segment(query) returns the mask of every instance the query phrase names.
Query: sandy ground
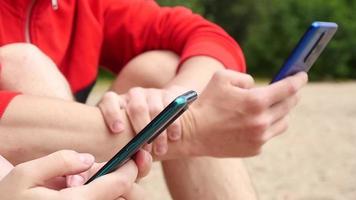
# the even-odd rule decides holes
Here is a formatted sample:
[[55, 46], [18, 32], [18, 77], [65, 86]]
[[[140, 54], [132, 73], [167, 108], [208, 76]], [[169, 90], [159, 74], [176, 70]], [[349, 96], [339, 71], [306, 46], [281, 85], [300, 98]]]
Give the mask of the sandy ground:
[[[290, 129], [283, 135], [266, 144], [262, 156], [246, 159], [246, 163], [261, 200], [356, 200], [356, 82], [349, 83], [317, 83], [309, 84], [302, 92], [301, 102], [293, 112], [290, 118]], [[155, 164], [151, 174], [148, 179], [153, 181], [144, 180], [143, 184], [151, 195], [153, 200], [170, 200], [162, 175], [159, 164]], [[105, 88], [105, 84], [101, 84], [95, 88], [95, 92], [90, 101], [95, 102]]]

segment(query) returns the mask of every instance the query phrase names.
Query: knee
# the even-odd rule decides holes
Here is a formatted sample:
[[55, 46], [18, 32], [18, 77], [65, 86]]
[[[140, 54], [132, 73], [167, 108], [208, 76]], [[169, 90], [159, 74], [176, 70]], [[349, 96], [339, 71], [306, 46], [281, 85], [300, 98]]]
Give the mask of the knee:
[[53, 61], [48, 57], [37, 47], [31, 44], [19, 43], [11, 44], [0, 47], [0, 62], [2, 67], [0, 77], [0, 89], [21, 91], [21, 92], [34, 95], [38, 95], [56, 97], [67, 99], [72, 99], [69, 85]]
[[122, 72], [131, 79], [141, 83], [142, 86], [149, 87], [160, 88], [162, 87], [175, 77], [178, 68], [179, 60], [179, 56], [172, 52], [168, 51], [150, 51], [140, 55], [136, 57], [127, 64]]
[[27, 60], [27, 59], [31, 58], [31, 55], [36, 54], [38, 54], [40, 50], [34, 45], [26, 43], [15, 43], [11, 44], [8, 44], [0, 47], [0, 57], [1, 61], [6, 62], [10, 61], [15, 59], [15, 58], [20, 60], [21, 61]]
[[40, 60], [44, 60], [52, 65], [53, 65], [50, 60], [39, 48], [34, 45], [26, 43], [13, 43], [15, 44], [10, 44], [0, 47], [0, 63], [9, 70], [11, 70], [12, 74], [17, 72], [22, 73], [26, 73], [26, 71], [33, 73], [39, 70], [42, 65], [36, 65]]

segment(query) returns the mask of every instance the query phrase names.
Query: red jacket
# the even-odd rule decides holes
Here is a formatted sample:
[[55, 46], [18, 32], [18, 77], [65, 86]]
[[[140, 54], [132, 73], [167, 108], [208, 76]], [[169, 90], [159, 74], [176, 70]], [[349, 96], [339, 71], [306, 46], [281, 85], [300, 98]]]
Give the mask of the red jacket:
[[[96, 81], [98, 66], [102, 66], [117, 74], [130, 59], [143, 52], [156, 49], [164, 49], [173, 51], [181, 56], [181, 63], [192, 56], [203, 55], [214, 57], [219, 60], [228, 68], [245, 72], [245, 63], [243, 55], [237, 43], [224, 31], [216, 25], [204, 19], [198, 15], [192, 14], [190, 10], [182, 7], [168, 8], [160, 7], [152, 0], [12, 0], [0, 0], [0, 46], [16, 42], [29, 42], [37, 46], [55, 62], [68, 81], [74, 94], [78, 94], [86, 89]], [[0, 117], [15, 94], [10, 91], [0, 91]], [[52, 3], [58, 1], [58, 8]]]

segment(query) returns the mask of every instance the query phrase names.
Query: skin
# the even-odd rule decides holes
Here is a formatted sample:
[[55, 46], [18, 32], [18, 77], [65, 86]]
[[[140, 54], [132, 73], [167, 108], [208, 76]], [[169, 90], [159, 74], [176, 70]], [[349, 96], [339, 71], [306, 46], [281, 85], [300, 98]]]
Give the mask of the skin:
[[[1, 176], [4, 176], [0, 182], [0, 192], [1, 198], [5, 200], [37, 199], [84, 199], [88, 200], [93, 199], [114, 200], [118, 200], [122, 198], [133, 200], [140, 200], [145, 198], [144, 190], [135, 183], [139, 171], [137, 166], [144, 164], [146, 169], [141, 169], [145, 171], [149, 170], [150, 162], [150, 158], [148, 153], [140, 152], [136, 159], [137, 164], [131, 160], [122, 167], [114, 172], [99, 178], [87, 185], [80, 184], [75, 187], [68, 187], [64, 184], [66, 180], [63, 176], [73, 175], [71, 177], [81, 177], [85, 175], [90, 175], [94, 171], [98, 170], [102, 165], [94, 163], [94, 157], [89, 154], [78, 153], [74, 151], [62, 150], [38, 159], [20, 164], [14, 167], [0, 156], [1, 172]], [[82, 174], [80, 176], [74, 174]]]
[[[200, 158], [185, 158], [163, 161], [162, 165], [167, 185], [173, 199], [256, 199], [256, 194], [247, 171], [244, 166], [242, 159], [220, 159], [204, 157]], [[123, 94], [131, 90], [136, 90], [144, 94], [143, 95], [132, 97], [132, 99], [139, 99], [140, 96], [147, 102], [141, 101], [144, 106], [130, 105], [134, 107], [147, 107], [149, 111], [149, 116], [153, 117], [157, 113], [163, 109], [163, 104], [167, 105], [172, 99], [188, 90], [182, 86], [175, 85], [166, 87], [171, 80], [175, 78], [175, 73], [177, 69], [179, 61], [179, 57], [169, 52], [161, 51], [153, 51], [141, 55], [130, 62], [124, 69], [123, 73], [126, 77], [130, 77], [130, 81], [122, 80], [123, 76], [119, 75], [114, 83], [113, 88], [118, 88], [115, 92]], [[119, 96], [112, 93], [108, 92], [99, 104], [107, 122], [112, 118], [115, 119], [115, 112], [120, 101]], [[196, 57], [190, 61], [200, 61], [198, 65], [192, 65], [198, 63], [192, 62], [186, 63], [180, 71], [181, 75], [185, 76], [190, 75], [187, 70], [199, 65], [204, 66], [206, 73], [210, 70], [214, 70], [214, 64], [218, 70], [220, 63], [213, 60], [207, 57]], [[153, 152], [158, 155], [157, 147], [163, 146], [167, 139], [172, 143], [181, 137], [174, 138], [172, 133], [179, 133], [180, 129], [171, 126], [168, 130], [168, 136], [162, 140], [156, 140], [154, 145]], [[145, 82], [145, 87], [150, 88], [164, 88], [163, 93], [165, 98], [160, 99], [156, 89], [151, 89], [137, 88], [139, 85], [134, 82], [141, 83], [143, 79]], [[196, 77], [185, 77], [189, 80], [203, 80]], [[162, 69], [166, 69], [166, 75], [162, 77]], [[142, 116], [142, 110], [138, 110], [137, 116]], [[124, 108], [129, 109], [129, 105], [126, 104]], [[105, 110], [111, 111], [106, 115]], [[150, 150], [151, 146], [146, 149]], [[199, 88], [194, 89], [199, 91]], [[128, 113], [129, 115], [135, 113]]]
[[[168, 153], [163, 156], [155, 156], [159, 159], [188, 158], [194, 156], [201, 156], [205, 155], [222, 157], [239, 156], [249, 156], [256, 155], [267, 140], [283, 131], [284, 126], [274, 126], [277, 124], [286, 124], [282, 121], [278, 120], [293, 107], [296, 99], [296, 93], [306, 82], [306, 74], [300, 74], [287, 79], [280, 82], [279, 87], [270, 87], [254, 88], [252, 78], [247, 75], [225, 70], [216, 72], [199, 99], [181, 119], [182, 136], [181, 140], [169, 143]], [[134, 134], [133, 130], [128, 127], [119, 135], [113, 135], [106, 129], [104, 121], [98, 109], [67, 101], [62, 101], [27, 95], [16, 97], [7, 110], [0, 126], [1, 132], [6, 135], [1, 152], [7, 152], [7, 157], [16, 161], [16, 155], [20, 152], [24, 155], [23, 159], [29, 159], [68, 146], [76, 149], [87, 150], [104, 159], [108, 157], [110, 146], [117, 148], [127, 142]], [[203, 126], [208, 115], [212, 124], [231, 124], [231, 126], [218, 128]], [[275, 98], [265, 103], [264, 98], [270, 98], [269, 93], [273, 96], [285, 95], [279, 99]], [[123, 122], [129, 124], [128, 117], [121, 111]], [[272, 108], [283, 108], [283, 112], [274, 113]], [[4, 67], [3, 73], [9, 73], [10, 67]], [[80, 118], [81, 124], [68, 119], [77, 119]], [[22, 124], [23, 127], [15, 127], [15, 124]], [[19, 145], [17, 138], [22, 138]], [[239, 120], [245, 123], [234, 123]], [[51, 109], [51, 114], [45, 112]], [[31, 115], [36, 111], [36, 116]], [[252, 103], [253, 107], [246, 103]], [[239, 145], [243, 145], [239, 148], [235, 148]], [[17, 144], [16, 149], [12, 146]], [[40, 146], [35, 144], [46, 144]]]
[[[172, 144], [172, 146], [182, 145], [188, 148], [183, 154], [195, 156], [199, 155], [220, 156], [249, 156], [256, 155], [260, 150], [262, 144], [272, 137], [282, 132], [286, 128], [277, 128], [273, 126], [285, 118], [283, 118], [297, 102], [296, 94], [301, 87], [305, 85], [307, 78], [306, 73], [301, 73], [283, 80], [272, 85], [252, 89], [253, 79], [249, 75], [227, 70], [221, 70], [215, 74], [199, 98], [182, 117], [182, 128], [183, 136], [181, 141]], [[48, 144], [49, 148], [62, 146], [57, 141], [74, 144], [82, 139], [80, 132], [85, 132], [86, 138], [90, 138], [90, 132], [96, 132], [95, 138], [102, 133], [105, 142], [111, 139], [121, 138], [119, 140], [126, 141], [134, 136], [134, 132], [129, 129], [117, 136], [109, 134], [98, 108], [84, 105], [73, 102], [28, 95], [22, 95], [15, 98], [6, 111], [1, 123], [1, 132], [8, 137], [3, 141], [14, 143], [13, 137], [28, 138], [28, 140], [18, 142], [33, 141], [47, 135], [56, 139], [52, 145]], [[211, 124], [230, 124], [232, 125], [217, 128], [206, 126], [201, 121], [211, 120]], [[235, 137], [239, 143], [221, 148], [228, 141]], [[6, 71], [11, 67], [3, 67], [2, 77], [8, 77]], [[121, 110], [125, 123], [129, 124], [127, 115]], [[212, 141], [216, 141], [216, 145], [206, 145], [205, 141]], [[91, 149], [88, 144], [82, 145], [83, 141], [76, 145]], [[173, 152], [179, 152], [175, 150], [163, 158], [172, 158]], [[24, 132], [31, 132], [39, 137], [32, 137]], [[7, 132], [11, 130], [20, 132], [14, 135]], [[77, 118], [82, 119], [80, 123], [71, 121]], [[62, 138], [64, 134], [73, 135], [73, 137]], [[233, 123], [240, 120], [245, 123]], [[217, 139], [220, 136], [226, 136], [226, 138]], [[100, 143], [100, 137], [95, 139]], [[28, 146], [26, 145], [10, 145], [14, 146]], [[256, 134], [249, 134], [251, 130]], [[90, 145], [98, 142], [89, 142]], [[71, 138], [70, 142], [65, 138]], [[242, 148], [236, 148], [239, 144]], [[32, 115], [35, 111], [37, 116]], [[53, 111], [48, 114], [48, 110]], [[33, 133], [35, 129], [38, 133]], [[111, 144], [116, 142], [107, 142]], [[285, 121], [281, 121], [283, 125]]]
[[[195, 144], [193, 152], [197, 149], [193, 156], [205, 156], [226, 157], [233, 156], [244, 157], [256, 155], [259, 153], [263, 144], [273, 137], [285, 131], [287, 123], [285, 117], [296, 104], [298, 100], [296, 93], [306, 82], [306, 77], [305, 73], [301, 73], [269, 86], [254, 88], [249, 88], [253, 82], [250, 76], [236, 72], [227, 70], [223, 70], [216, 73], [208, 84], [207, 89], [202, 92], [199, 99], [190, 108], [186, 115], [191, 120], [183, 123], [188, 125], [183, 132], [183, 140], [187, 140]], [[225, 121], [226, 126], [213, 126], [217, 124], [224, 124]], [[218, 140], [216, 135], [225, 136]], [[231, 123], [236, 120], [245, 123]], [[206, 144], [211, 144], [208, 151]], [[231, 113], [231, 108], [237, 108]], [[203, 145], [201, 151], [199, 145]], [[207, 126], [206, 124], [212, 124], [212, 126]], [[202, 142], [203, 137], [206, 141]], [[242, 105], [247, 102], [246, 106]]]

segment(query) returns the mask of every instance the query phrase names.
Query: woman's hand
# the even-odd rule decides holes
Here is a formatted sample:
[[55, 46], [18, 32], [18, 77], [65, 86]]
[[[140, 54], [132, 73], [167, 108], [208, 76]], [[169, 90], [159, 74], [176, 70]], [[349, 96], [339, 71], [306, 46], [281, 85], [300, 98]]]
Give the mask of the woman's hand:
[[[137, 178], [139, 170], [137, 166], [145, 169], [141, 170], [142, 175], [145, 175], [149, 169], [152, 158], [147, 152], [141, 152], [136, 157], [137, 163], [130, 161], [116, 171], [107, 175], [101, 177], [86, 185], [81, 185], [86, 179], [79, 179], [83, 181], [75, 187], [67, 188], [60, 188], [65, 176], [73, 175], [77, 174], [86, 175], [87, 177], [101, 166], [94, 166], [94, 157], [89, 154], [81, 154], [73, 151], [63, 150], [41, 158], [18, 165], [11, 170], [0, 182], [0, 195], [2, 200], [20, 200], [25, 199], [32, 200], [50, 199], [67, 200], [65, 199], [88, 200], [95, 199], [112, 200], [123, 198], [130, 200], [136, 200], [144, 198], [143, 190], [138, 185], [134, 184]], [[2, 160], [1, 164], [5, 164], [9, 170], [9, 163]], [[67, 182], [71, 183], [71, 179]]]
[[[120, 114], [120, 109], [125, 109], [135, 133], [138, 133], [156, 116], [176, 97], [189, 90], [176, 86], [165, 89], [143, 88], [138, 87], [130, 89], [126, 95], [119, 95], [113, 92], [107, 92], [103, 97], [98, 106], [101, 110], [105, 119], [107, 125], [113, 133], [118, 133], [124, 130], [125, 126], [122, 122]], [[167, 130], [160, 134], [160, 136], [156, 138], [152, 145], [150, 144], [145, 146], [145, 149], [158, 155], [164, 155], [168, 150], [168, 140], [173, 142], [180, 140], [182, 134], [181, 129], [180, 120], [175, 120], [167, 129]]]

